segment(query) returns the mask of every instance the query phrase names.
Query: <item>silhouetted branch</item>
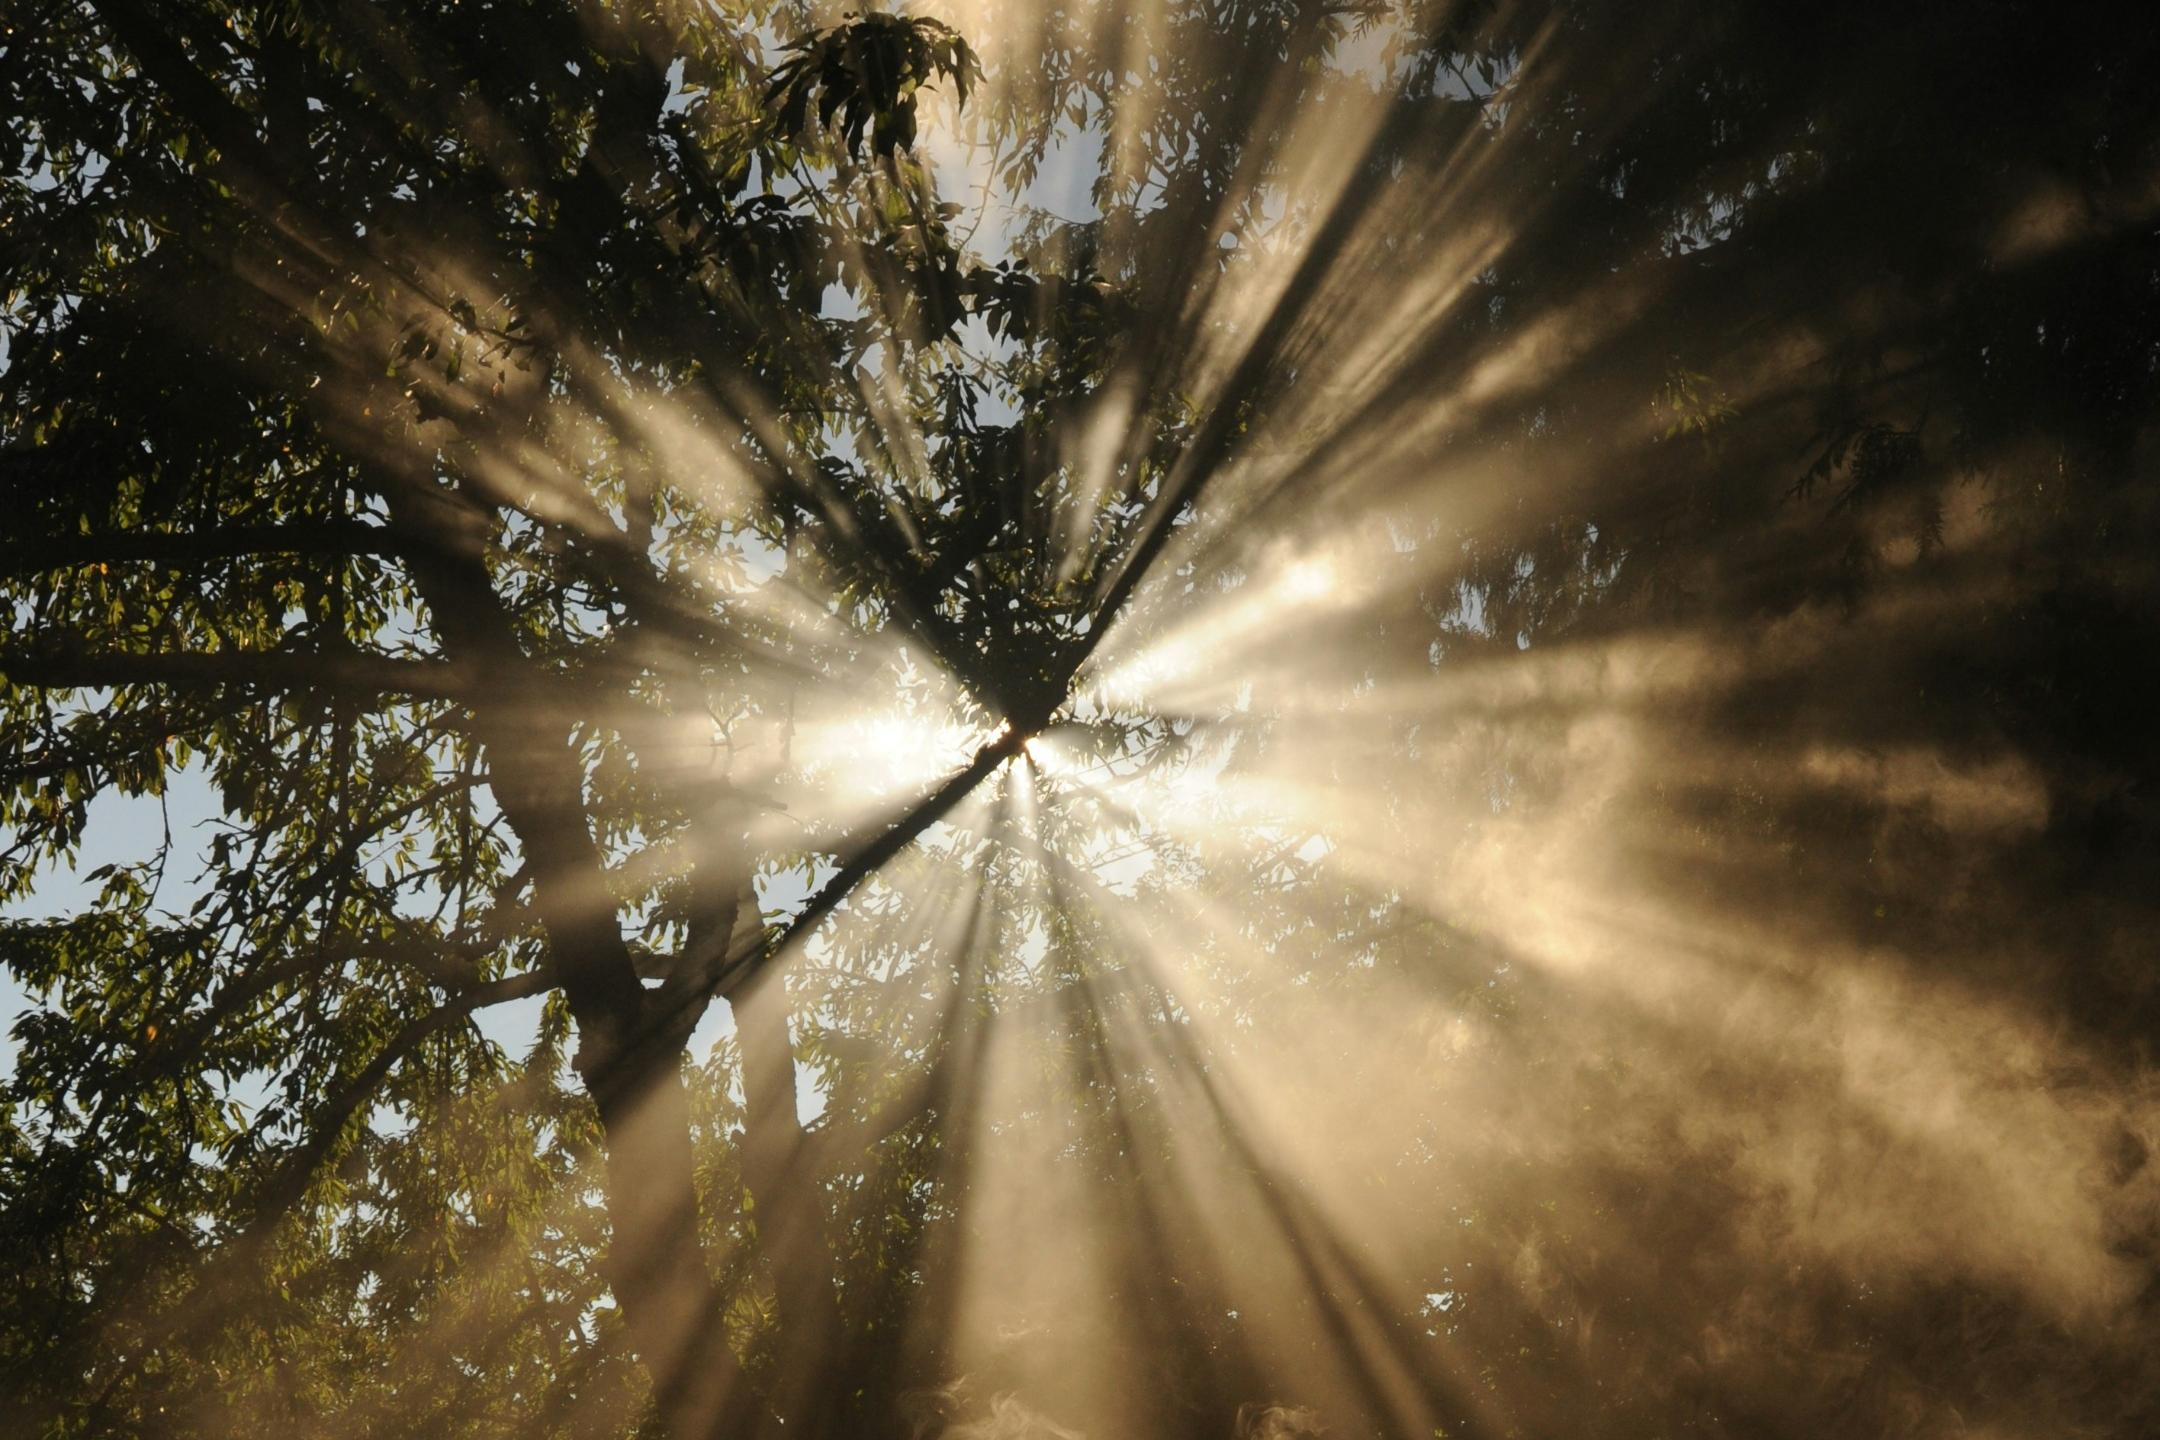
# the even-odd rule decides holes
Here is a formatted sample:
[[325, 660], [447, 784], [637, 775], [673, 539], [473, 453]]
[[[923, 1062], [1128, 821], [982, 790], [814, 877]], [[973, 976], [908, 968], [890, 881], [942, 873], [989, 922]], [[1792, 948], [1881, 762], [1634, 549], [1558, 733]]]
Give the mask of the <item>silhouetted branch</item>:
[[41, 538], [35, 542], [0, 546], [0, 577], [16, 578], [83, 565], [136, 561], [185, 562], [277, 554], [332, 556], [399, 553], [412, 542], [387, 527], [347, 521], [305, 525], [234, 526], [205, 531], [142, 531]]
[[472, 689], [467, 673], [451, 663], [437, 660], [406, 660], [354, 652], [246, 651], [132, 653], [86, 653], [57, 640], [29, 649], [0, 649], [0, 677], [20, 687], [58, 690], [146, 685], [193, 689], [239, 686], [280, 691], [321, 690], [373, 695], [398, 694], [418, 699], [461, 699]]

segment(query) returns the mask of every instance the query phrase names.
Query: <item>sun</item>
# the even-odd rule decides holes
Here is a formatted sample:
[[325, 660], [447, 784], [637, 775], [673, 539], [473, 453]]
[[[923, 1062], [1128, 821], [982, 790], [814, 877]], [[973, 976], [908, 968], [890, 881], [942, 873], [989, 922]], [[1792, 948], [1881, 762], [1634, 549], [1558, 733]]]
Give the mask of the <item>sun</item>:
[[854, 760], [882, 781], [881, 788], [888, 791], [913, 790], [933, 782], [961, 767], [986, 738], [980, 729], [919, 714], [890, 712], [862, 721], [854, 738]]
[[1334, 567], [1326, 561], [1315, 558], [1304, 558], [1294, 562], [1285, 570], [1279, 583], [1280, 598], [1285, 601], [1315, 601], [1328, 597], [1336, 587], [1336, 576]]

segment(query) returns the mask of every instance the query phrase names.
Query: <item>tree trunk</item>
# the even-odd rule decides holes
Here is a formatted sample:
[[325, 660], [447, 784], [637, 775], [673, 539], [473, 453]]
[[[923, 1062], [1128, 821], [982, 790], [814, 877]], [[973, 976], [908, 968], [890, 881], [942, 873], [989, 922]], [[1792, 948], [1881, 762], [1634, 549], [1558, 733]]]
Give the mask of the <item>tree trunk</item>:
[[550, 962], [579, 1030], [573, 1063], [597, 1109], [605, 1140], [605, 1191], [612, 1229], [606, 1272], [638, 1356], [653, 1380], [655, 1408], [672, 1437], [722, 1440], [777, 1433], [773, 1418], [728, 1345], [723, 1328], [724, 1299], [703, 1261], [688, 1104], [679, 1065], [699, 1009], [647, 990], [639, 979], [606, 888], [604, 859], [590, 832], [582, 795], [582, 773], [565, 716], [527, 709], [530, 687], [518, 683], [527, 665], [483, 565], [474, 528], [483, 517], [427, 482], [386, 486], [396, 524], [432, 542], [417, 549], [411, 567], [442, 647], [451, 660], [476, 667], [482, 677], [471, 705], [474, 734], [490, 757], [489, 784], [530, 865], [537, 911], [549, 937]]
[[745, 1098], [744, 1178], [751, 1197], [759, 1240], [774, 1281], [782, 1338], [779, 1408], [807, 1434], [819, 1435], [829, 1429], [837, 1396], [827, 1379], [843, 1338], [832, 1247], [827, 1232], [825, 1202], [813, 1164], [814, 1150], [801, 1122], [786, 986], [779, 967], [767, 967], [750, 976], [730, 998], [736, 1024]]

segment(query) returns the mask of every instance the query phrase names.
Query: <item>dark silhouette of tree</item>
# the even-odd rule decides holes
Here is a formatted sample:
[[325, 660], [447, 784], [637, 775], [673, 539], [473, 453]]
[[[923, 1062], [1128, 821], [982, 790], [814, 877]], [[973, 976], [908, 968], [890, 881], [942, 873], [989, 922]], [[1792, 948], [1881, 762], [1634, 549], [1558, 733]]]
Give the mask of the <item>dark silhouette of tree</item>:
[[[32, 996], [0, 1120], [0, 1224], [20, 1278], [0, 1304], [1, 1416], [27, 1433], [1008, 1434], [1420, 1434], [2146, 1433], [2153, 1423], [2153, 1198], [2154, 382], [2160, 359], [2160, 22], [2122, 9], [1227, 0], [898, 15], [790, 5], [25, 3], [0, 41], [4, 314], [0, 900], [33, 901], [106, 797], [212, 792], [221, 818], [103, 871], [69, 914], [0, 920], [0, 956]], [[1931, 1223], [1871, 1221], [1901, 1165]], [[520, 1001], [540, 1017], [522, 1058], [485, 1027]]]

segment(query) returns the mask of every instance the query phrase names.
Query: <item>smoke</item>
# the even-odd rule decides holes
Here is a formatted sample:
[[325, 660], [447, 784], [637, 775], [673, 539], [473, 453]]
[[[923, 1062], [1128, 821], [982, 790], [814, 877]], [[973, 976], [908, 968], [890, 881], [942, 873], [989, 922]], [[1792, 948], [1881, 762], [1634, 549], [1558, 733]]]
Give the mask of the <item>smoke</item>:
[[1060, 1425], [1008, 1393], [996, 1393], [980, 1404], [973, 1399], [974, 1388], [965, 1377], [938, 1388], [910, 1392], [900, 1397], [900, 1408], [916, 1440], [1086, 1440], [1082, 1433]]
[[[937, 1389], [913, 1391], [901, 1397], [901, 1407], [916, 1440], [1087, 1440], [1082, 1432], [1062, 1426], [1008, 1393], [993, 1394], [985, 1404], [971, 1404], [971, 1385], [964, 1377]], [[1326, 1440], [1330, 1433], [1315, 1410], [1266, 1402], [1250, 1402], [1238, 1408], [1229, 1440]]]

